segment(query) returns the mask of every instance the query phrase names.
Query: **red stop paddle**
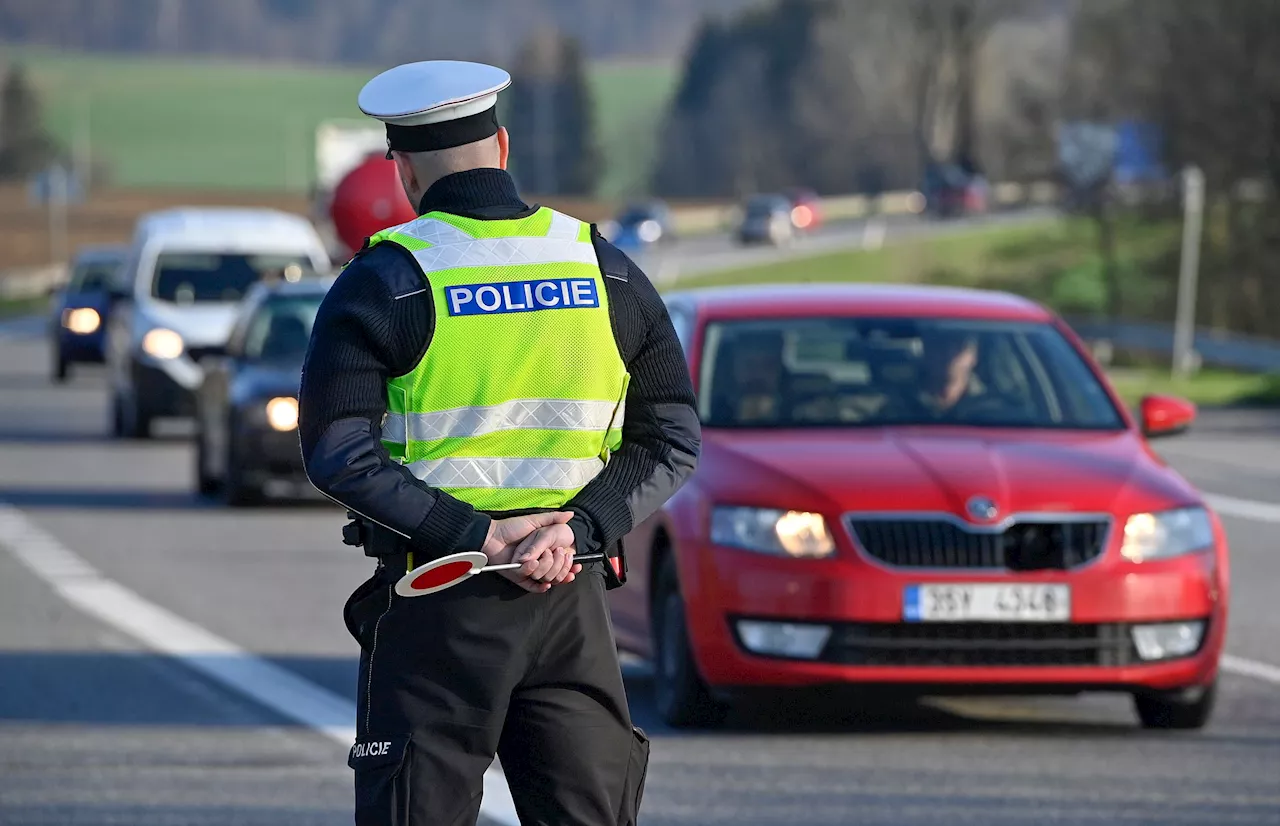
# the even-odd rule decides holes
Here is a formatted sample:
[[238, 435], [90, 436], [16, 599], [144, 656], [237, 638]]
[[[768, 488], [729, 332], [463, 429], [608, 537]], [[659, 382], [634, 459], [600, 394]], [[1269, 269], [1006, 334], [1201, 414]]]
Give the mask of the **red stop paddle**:
[[[456, 585], [478, 573], [520, 569], [524, 563], [508, 563], [496, 565], [486, 565], [488, 558], [483, 552], [460, 552], [432, 560], [409, 571], [396, 583], [396, 594], [407, 597], [427, 595]], [[574, 557], [575, 563], [605, 559], [605, 554], [597, 553]]]

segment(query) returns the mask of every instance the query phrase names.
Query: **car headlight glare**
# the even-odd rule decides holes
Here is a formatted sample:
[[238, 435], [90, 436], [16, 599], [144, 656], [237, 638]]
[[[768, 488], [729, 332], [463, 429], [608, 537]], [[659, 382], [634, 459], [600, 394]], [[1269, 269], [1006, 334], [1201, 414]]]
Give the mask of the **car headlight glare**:
[[296, 399], [291, 397], [276, 397], [266, 403], [266, 414], [268, 423], [274, 430], [283, 432], [295, 429], [298, 423], [298, 404]]
[[662, 227], [657, 221], [650, 219], [646, 219], [640, 223], [637, 229], [637, 235], [642, 242], [649, 243], [655, 242], [662, 236]]
[[1140, 513], [1131, 515], [1126, 522], [1121, 553], [1127, 560], [1138, 562], [1174, 557], [1213, 546], [1214, 538], [1211, 520], [1206, 510], [1199, 506], [1153, 513]]
[[835, 545], [822, 515], [817, 513], [745, 507], [716, 507], [712, 513], [711, 540], [716, 544], [783, 556], [815, 558], [834, 554]]
[[178, 357], [183, 353], [184, 343], [181, 337], [177, 332], [164, 328], [156, 328], [147, 332], [143, 338], [141, 345], [143, 351], [154, 358], [163, 359], [173, 359]]
[[101, 326], [101, 317], [94, 308], [86, 308], [65, 309], [62, 314], [62, 325], [73, 333], [83, 335], [95, 332]]

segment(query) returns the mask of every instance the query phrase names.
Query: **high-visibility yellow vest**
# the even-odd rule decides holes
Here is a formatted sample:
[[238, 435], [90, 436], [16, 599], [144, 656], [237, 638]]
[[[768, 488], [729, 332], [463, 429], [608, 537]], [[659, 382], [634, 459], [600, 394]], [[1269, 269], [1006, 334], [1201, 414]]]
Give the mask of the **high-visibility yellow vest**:
[[628, 374], [613, 334], [606, 290], [587, 224], [545, 207], [524, 218], [504, 220], [480, 220], [433, 212], [370, 237], [370, 244], [395, 243], [412, 253], [433, 294], [436, 322], [428, 351], [412, 372], [387, 381], [388, 412], [381, 437], [391, 456], [405, 464], [415, 476], [484, 512], [561, 507], [604, 468], [611, 452], [620, 447]]

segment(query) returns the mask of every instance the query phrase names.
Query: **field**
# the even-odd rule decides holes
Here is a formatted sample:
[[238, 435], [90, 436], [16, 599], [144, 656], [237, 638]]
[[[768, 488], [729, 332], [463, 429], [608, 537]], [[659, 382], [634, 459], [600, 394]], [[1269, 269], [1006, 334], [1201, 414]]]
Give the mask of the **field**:
[[[306, 67], [78, 54], [31, 48], [5, 49], [3, 61], [18, 60], [29, 70], [40, 91], [49, 129], [68, 147], [87, 133], [92, 154], [107, 164], [115, 187], [229, 188], [305, 192], [311, 183], [315, 125], [327, 118], [363, 118], [354, 104], [360, 88], [378, 69]], [[656, 144], [657, 125], [677, 77], [676, 66], [650, 63], [601, 63], [591, 67], [590, 80], [596, 100], [597, 130], [607, 169], [598, 194], [609, 199], [635, 193], [642, 187]]]

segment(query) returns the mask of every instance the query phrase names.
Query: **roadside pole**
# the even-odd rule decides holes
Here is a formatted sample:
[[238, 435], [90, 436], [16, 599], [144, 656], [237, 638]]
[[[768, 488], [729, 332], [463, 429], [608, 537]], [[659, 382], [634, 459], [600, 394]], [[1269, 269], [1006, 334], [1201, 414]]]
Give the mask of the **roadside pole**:
[[69, 189], [68, 172], [60, 165], [55, 165], [50, 169], [48, 198], [49, 218], [49, 230], [51, 263], [56, 266], [61, 266], [67, 263], [67, 246]]
[[1198, 168], [1192, 165], [1183, 171], [1184, 192], [1184, 221], [1173, 352], [1172, 372], [1173, 378], [1183, 378], [1192, 373], [1198, 272], [1205, 197], [1203, 172]]

